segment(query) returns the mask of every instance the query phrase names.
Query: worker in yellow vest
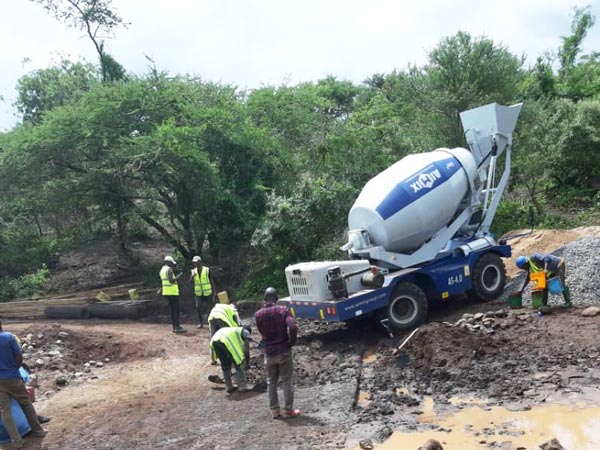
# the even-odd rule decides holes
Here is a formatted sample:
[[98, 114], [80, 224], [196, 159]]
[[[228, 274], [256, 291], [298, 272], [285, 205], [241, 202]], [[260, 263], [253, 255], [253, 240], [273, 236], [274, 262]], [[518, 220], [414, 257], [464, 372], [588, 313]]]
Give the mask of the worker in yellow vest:
[[[241, 327], [242, 323], [237, 310], [233, 304], [227, 304], [217, 303], [212, 308], [208, 317], [208, 322], [211, 338], [219, 329], [227, 327]], [[215, 352], [211, 351], [212, 364], [215, 365], [217, 357]]]
[[198, 320], [198, 328], [203, 328], [203, 316], [209, 312], [213, 304], [216, 302], [216, 289], [212, 275], [210, 271], [209, 267], [203, 265], [203, 262], [200, 256], [194, 256], [192, 262], [194, 267], [191, 272], [191, 279], [194, 289], [196, 309]]
[[[227, 327], [219, 329], [211, 339], [210, 344], [211, 350], [215, 352], [221, 364], [223, 374], [223, 378], [227, 389], [227, 393], [231, 393], [239, 389], [241, 393], [253, 389], [247, 383], [244, 369], [248, 370], [249, 358], [249, 343], [251, 339], [251, 327], [247, 326], [245, 327]], [[237, 385], [232, 384], [231, 373], [232, 366], [235, 368]]]
[[160, 271], [160, 275], [162, 286], [161, 290], [163, 297], [167, 300], [169, 308], [173, 330], [174, 333], [184, 333], [187, 331], [180, 326], [179, 317], [180, 313], [179, 308], [179, 289], [177, 280], [182, 274], [176, 275], [175, 274], [176, 261], [170, 256], [164, 256], [164, 264]]

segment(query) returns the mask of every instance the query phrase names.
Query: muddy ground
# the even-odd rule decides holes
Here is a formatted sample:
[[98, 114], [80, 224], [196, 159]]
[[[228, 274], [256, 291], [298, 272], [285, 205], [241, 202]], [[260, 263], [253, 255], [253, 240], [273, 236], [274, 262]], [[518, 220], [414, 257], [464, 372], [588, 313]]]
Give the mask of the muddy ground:
[[[52, 349], [60, 339], [60, 359], [33, 369], [38, 383], [38, 410], [53, 418], [44, 441], [27, 439], [29, 449], [246, 449], [251, 450], [352, 448], [359, 440], [369, 438], [376, 443], [384, 440], [395, 430], [438, 430], [438, 424], [421, 422], [424, 398], [432, 397], [438, 411], [461, 408], [450, 400], [463, 396], [484, 398], [487, 406], [506, 405], [521, 410], [560, 395], [575, 392], [586, 395], [600, 386], [600, 317], [580, 317], [581, 309], [561, 310], [539, 317], [531, 311], [497, 311], [503, 304], [485, 305], [494, 325], [473, 330], [462, 328], [454, 322], [466, 311], [480, 311], [484, 305], [463, 301], [433, 313], [449, 320], [423, 325], [401, 352], [394, 351], [405, 336], [399, 335], [390, 339], [376, 323], [366, 322], [359, 327], [301, 323], [301, 336], [295, 354], [296, 404], [304, 412], [301, 418], [282, 421], [269, 419], [260, 354], [253, 348], [250, 376], [259, 386], [254, 393], [226, 395], [221, 386], [209, 383], [206, 376], [220, 372], [210, 364], [207, 331], [189, 326], [187, 335], [174, 335], [166, 324], [126, 322], [70, 321], [5, 324], [5, 328], [34, 343], [36, 349]], [[68, 381], [62, 387], [56, 384], [61, 377]], [[88, 362], [105, 361], [100, 368]]]

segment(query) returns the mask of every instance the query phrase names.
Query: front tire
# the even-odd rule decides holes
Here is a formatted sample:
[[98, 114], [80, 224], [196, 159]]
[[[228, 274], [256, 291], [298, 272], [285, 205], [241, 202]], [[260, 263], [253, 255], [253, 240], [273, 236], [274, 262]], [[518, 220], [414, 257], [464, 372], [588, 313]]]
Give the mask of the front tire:
[[494, 300], [500, 297], [504, 290], [506, 279], [506, 273], [504, 264], [501, 258], [496, 253], [485, 253], [477, 260], [473, 268], [473, 287], [468, 293], [471, 298], [483, 301], [487, 301]]
[[428, 302], [423, 290], [419, 288], [416, 284], [409, 282], [402, 282], [397, 285], [393, 291], [392, 298], [387, 309], [389, 323], [395, 330], [409, 330], [414, 328], [424, 322], [427, 316], [428, 308]]

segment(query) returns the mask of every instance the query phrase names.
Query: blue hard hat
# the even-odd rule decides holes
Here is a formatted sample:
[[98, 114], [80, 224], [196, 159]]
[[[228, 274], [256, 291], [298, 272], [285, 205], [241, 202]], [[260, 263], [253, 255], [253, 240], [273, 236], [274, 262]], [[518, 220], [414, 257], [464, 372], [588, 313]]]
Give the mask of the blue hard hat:
[[523, 267], [527, 262], [527, 258], [524, 256], [520, 256], [516, 259], [515, 263], [518, 268], [523, 268]]

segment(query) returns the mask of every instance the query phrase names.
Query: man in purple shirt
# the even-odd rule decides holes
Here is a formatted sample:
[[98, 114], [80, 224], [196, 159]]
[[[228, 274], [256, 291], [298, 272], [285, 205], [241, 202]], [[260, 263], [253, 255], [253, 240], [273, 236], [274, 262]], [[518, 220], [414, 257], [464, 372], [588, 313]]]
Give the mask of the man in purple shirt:
[[260, 346], [263, 350], [265, 357], [265, 365], [267, 372], [269, 403], [273, 419], [282, 417], [280, 409], [277, 388], [279, 379], [281, 379], [284, 396], [284, 406], [283, 417], [297, 417], [301, 412], [293, 407], [294, 396], [292, 379], [293, 373], [292, 348], [296, 342], [298, 328], [288, 309], [281, 305], [277, 305], [278, 295], [274, 288], [270, 287], [265, 290], [263, 307], [255, 313], [255, 320], [258, 328], [263, 338]]
[[46, 433], [41, 426], [34, 408], [27, 392], [25, 384], [18, 369], [22, 363], [22, 356], [21, 349], [14, 335], [2, 330], [2, 324], [0, 320], [0, 410], [2, 421], [12, 441], [12, 448], [21, 448], [23, 443], [19, 432], [12, 417], [11, 402], [13, 398], [19, 403], [28, 421], [31, 428], [31, 435], [35, 437], [44, 437]]

